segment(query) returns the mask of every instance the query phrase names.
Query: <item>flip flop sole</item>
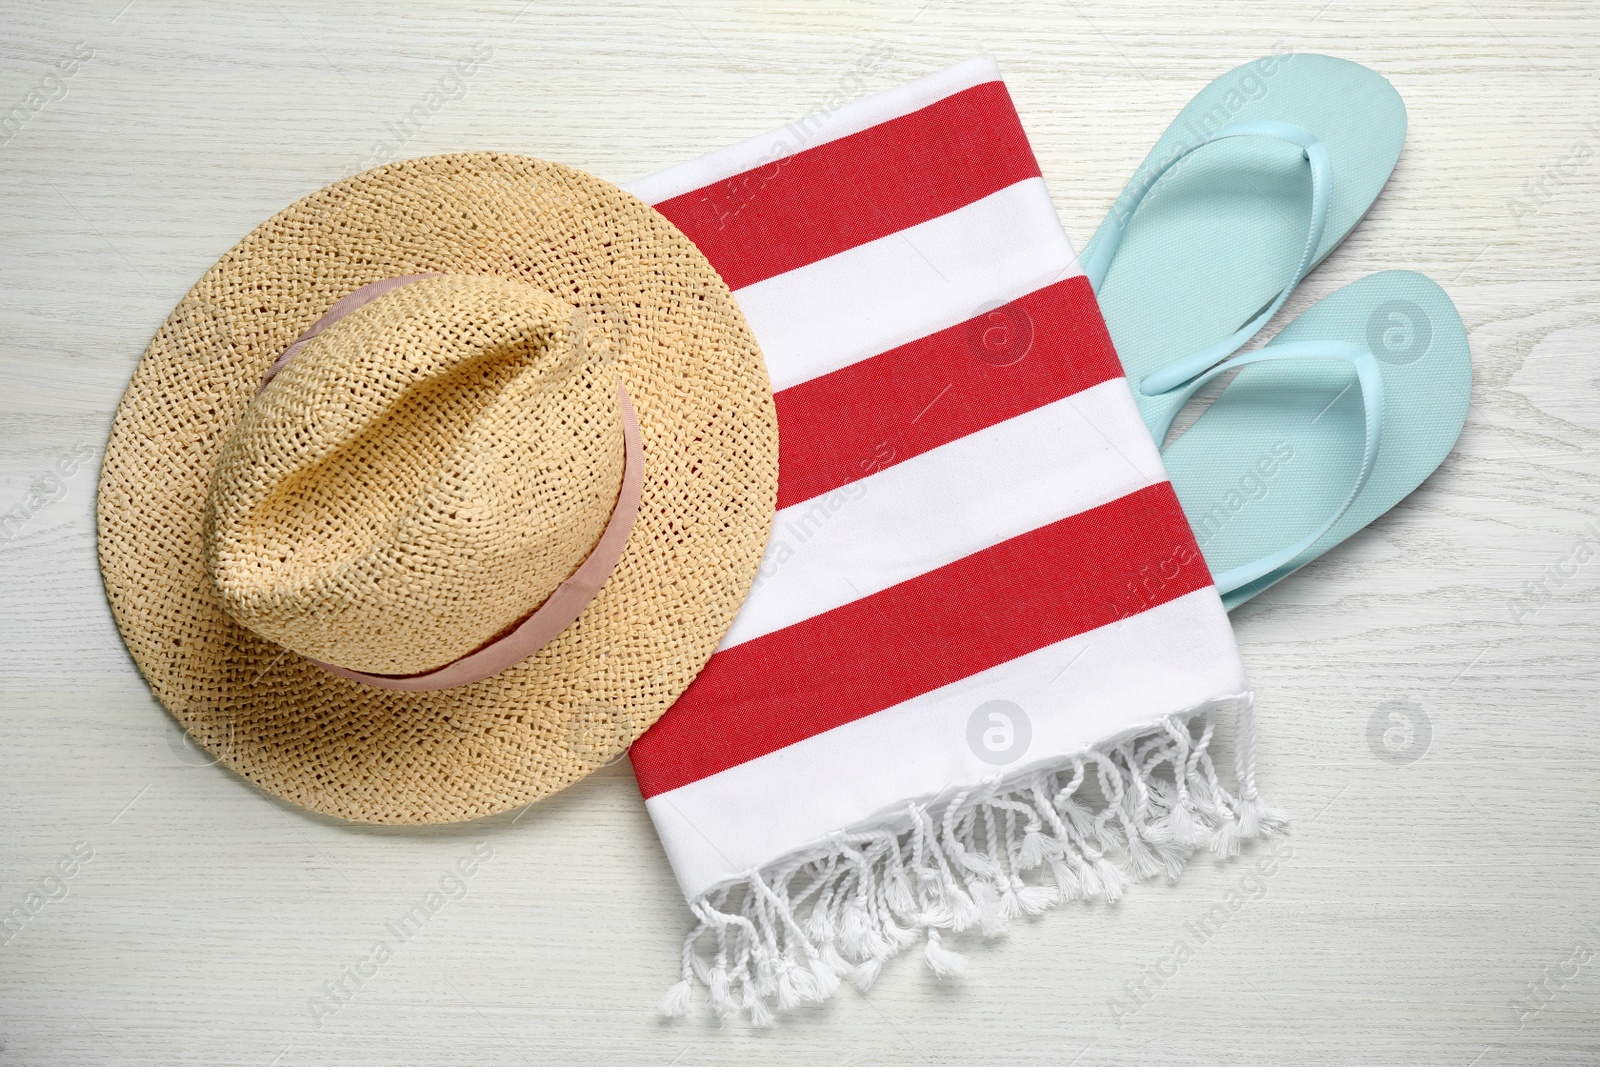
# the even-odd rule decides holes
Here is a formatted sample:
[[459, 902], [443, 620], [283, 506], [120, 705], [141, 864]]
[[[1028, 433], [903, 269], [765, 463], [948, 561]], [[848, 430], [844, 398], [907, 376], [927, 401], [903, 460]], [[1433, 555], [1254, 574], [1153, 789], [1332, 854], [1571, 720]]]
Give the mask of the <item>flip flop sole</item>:
[[[1109, 331], [1134, 390], [1145, 376], [1176, 359], [1229, 335], [1270, 303], [1295, 272], [1310, 228], [1310, 174], [1298, 147], [1263, 137], [1236, 137], [1199, 147], [1160, 180], [1130, 218], [1123, 241], [1097, 294]], [[1260, 59], [1232, 70], [1200, 91], [1157, 142], [1130, 185], [1224, 126], [1244, 121], [1275, 120], [1308, 129], [1327, 148], [1333, 178], [1327, 220], [1313, 262], [1318, 262], [1343, 240], [1372, 206], [1396, 164], [1406, 130], [1405, 106], [1390, 82], [1366, 67], [1325, 55], [1291, 54]], [[1108, 230], [1104, 222], [1083, 252], [1086, 262]], [[1148, 421], [1162, 403], [1139, 395], [1140, 406]], [[1125, 210], [1126, 190], [1112, 211]]]
[[[1311, 533], [1342, 502], [1360, 469], [1365, 419], [1353, 369], [1324, 361], [1288, 360], [1246, 366], [1204, 414], [1163, 452], [1169, 476], [1213, 574], [1263, 556]], [[1343, 341], [1364, 347], [1377, 356], [1384, 386], [1384, 417], [1376, 463], [1364, 488], [1337, 523], [1289, 565], [1223, 597], [1229, 611], [1347, 539], [1415, 490], [1446, 458], [1460, 434], [1470, 398], [1471, 364], [1465, 327], [1449, 297], [1434, 281], [1410, 271], [1389, 271], [1368, 276], [1324, 298], [1284, 328], [1267, 347], [1298, 341]]]

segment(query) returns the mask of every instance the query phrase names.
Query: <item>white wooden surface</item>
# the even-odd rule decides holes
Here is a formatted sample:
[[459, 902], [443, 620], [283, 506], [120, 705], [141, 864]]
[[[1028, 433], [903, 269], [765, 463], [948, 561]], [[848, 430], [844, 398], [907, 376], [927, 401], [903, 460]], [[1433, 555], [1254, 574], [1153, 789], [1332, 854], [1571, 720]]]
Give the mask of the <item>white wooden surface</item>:
[[[0, 947], [0, 1064], [1052, 1063], [1577, 1064], [1600, 1058], [1600, 782], [1596, 770], [1600, 557], [1573, 545], [1600, 535], [1600, 24], [1592, 0], [1513, 5], [1484, 0], [1314, 0], [1308, 5], [907, 0], [883, 4], [714, 2], [331, 4], [286, 0], [228, 7], [157, 0], [10, 0], [0, 10], [0, 106], [51, 96], [0, 148], [0, 508], [25, 507], [26, 519], [0, 549], [0, 912], [43, 889], [51, 899]], [[653, 1007], [672, 974], [686, 915], [624, 762], [522, 816], [408, 832], [336, 825], [267, 799], [187, 748], [126, 657], [99, 589], [91, 516], [97, 461], [115, 403], [147, 338], [188, 286], [238, 238], [285, 203], [375, 161], [385, 128], [419, 102], [434, 109], [393, 156], [493, 147], [543, 155], [622, 182], [815, 110], [875, 46], [891, 50], [858, 91], [882, 89], [982, 51], [998, 56], [1069, 233], [1081, 243], [1178, 106], [1216, 73], [1277, 48], [1330, 52], [1372, 65], [1394, 81], [1410, 107], [1410, 138], [1392, 183], [1360, 230], [1308, 281], [1285, 314], [1376, 268], [1413, 267], [1445, 283], [1470, 327], [1476, 365], [1472, 408], [1458, 450], [1423, 489], [1357, 539], [1237, 614], [1237, 629], [1261, 698], [1263, 788], [1297, 818], [1290, 855], [1265, 875], [1199, 862], [1177, 887], [1141, 887], [1120, 905], [1059, 909], [989, 946], [968, 937], [972, 976], [941, 986], [912, 958], [893, 964], [868, 1000], [850, 991], [769, 1031], [657, 1020]], [[307, 1008], [396, 918], [474, 847], [494, 853], [454, 899], [320, 1025]], [[1170, 962], [1187, 927], [1241, 886], [1250, 900], [1131, 1012], [1125, 985]], [[1402, 763], [1369, 741], [1369, 719], [1401, 707], [1426, 718], [1431, 738]], [[1544, 576], [1548, 597], [1518, 622], [1515, 601]], [[58, 884], [47, 877], [74, 848], [93, 855]], [[59, 83], [47, 73], [76, 50], [93, 54]], [[449, 71], [476, 50], [489, 58], [460, 82]]]

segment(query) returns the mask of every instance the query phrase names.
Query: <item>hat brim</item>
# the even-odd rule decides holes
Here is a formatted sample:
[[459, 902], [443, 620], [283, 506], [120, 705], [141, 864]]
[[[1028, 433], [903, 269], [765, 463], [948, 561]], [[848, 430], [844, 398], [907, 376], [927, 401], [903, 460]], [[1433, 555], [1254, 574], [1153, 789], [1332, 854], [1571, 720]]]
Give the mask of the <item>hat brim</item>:
[[[114, 617], [135, 660], [164, 706], [219, 760], [271, 794], [330, 816], [373, 823], [440, 823], [486, 816], [548, 796], [612, 760], [668, 709], [701, 669], [735, 616], [760, 563], [775, 510], [778, 440], [771, 389], [758, 346], [726, 285], [693, 244], [666, 219], [630, 194], [584, 172], [527, 157], [482, 153], [430, 157], [393, 164], [338, 182], [290, 206], [248, 235], [199, 280], [156, 334], [119, 405], [105, 455], [97, 505], [100, 564]], [[236, 623], [221, 607], [202, 558], [202, 514], [218, 453], [276, 357], [345, 294], [382, 278], [426, 272], [491, 274], [527, 280], [574, 304], [604, 338], [638, 413], [646, 455], [640, 512], [624, 554], [594, 603], [556, 639], [522, 663], [474, 685], [427, 693], [401, 693], [339, 678]]]

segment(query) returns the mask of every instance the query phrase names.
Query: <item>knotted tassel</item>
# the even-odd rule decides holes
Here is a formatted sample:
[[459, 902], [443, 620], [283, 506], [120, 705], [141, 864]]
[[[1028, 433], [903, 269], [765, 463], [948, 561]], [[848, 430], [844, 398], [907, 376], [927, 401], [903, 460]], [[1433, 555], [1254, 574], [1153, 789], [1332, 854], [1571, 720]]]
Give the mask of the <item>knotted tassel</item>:
[[927, 939], [924, 951], [924, 955], [929, 967], [937, 978], [959, 977], [965, 974], [967, 963], [966, 958], [960, 954], [943, 948], [941, 934], [936, 930], [930, 929], [927, 934]]

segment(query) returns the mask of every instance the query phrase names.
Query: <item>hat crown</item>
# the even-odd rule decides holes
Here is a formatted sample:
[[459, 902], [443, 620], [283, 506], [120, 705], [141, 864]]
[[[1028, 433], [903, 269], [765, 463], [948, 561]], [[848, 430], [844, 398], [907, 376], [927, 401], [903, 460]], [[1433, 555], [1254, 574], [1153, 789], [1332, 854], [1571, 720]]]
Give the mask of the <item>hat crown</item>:
[[533, 611], [577, 568], [597, 542], [617, 501], [624, 468], [624, 442], [614, 374], [587, 349], [585, 322], [570, 305], [528, 283], [494, 276], [438, 275], [402, 285], [347, 314], [310, 339], [249, 406], [219, 455], [205, 512], [206, 565], [226, 610], [243, 625], [306, 657], [373, 674], [414, 674], [434, 669], [486, 644]]

